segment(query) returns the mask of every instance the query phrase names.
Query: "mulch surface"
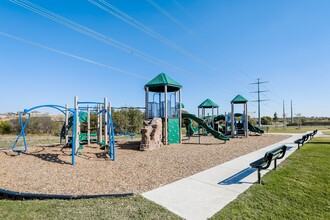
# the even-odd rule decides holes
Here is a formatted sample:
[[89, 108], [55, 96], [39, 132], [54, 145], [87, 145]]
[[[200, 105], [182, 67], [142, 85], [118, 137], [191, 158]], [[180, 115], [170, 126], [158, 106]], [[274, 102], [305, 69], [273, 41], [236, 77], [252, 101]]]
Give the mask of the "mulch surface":
[[182, 138], [184, 143], [164, 146], [160, 149], [152, 151], [138, 151], [140, 139], [121, 139], [117, 144], [117, 161], [111, 161], [108, 155], [96, 145], [86, 146], [76, 158], [76, 164], [71, 166], [71, 149], [60, 146], [31, 146], [26, 154], [17, 155], [9, 150], [0, 152], [0, 188], [3, 189], [28, 193], [75, 195], [109, 194], [118, 193], [134, 193], [139, 194], [197, 173], [225, 162], [275, 143], [290, 137], [289, 135], [281, 135], [265, 134], [261, 136], [250, 136], [246, 138], [238, 138], [232, 139], [225, 144], [221, 141], [210, 136], [201, 138], [202, 144], [198, 144], [198, 137], [192, 137], [188, 143], [187, 137]]

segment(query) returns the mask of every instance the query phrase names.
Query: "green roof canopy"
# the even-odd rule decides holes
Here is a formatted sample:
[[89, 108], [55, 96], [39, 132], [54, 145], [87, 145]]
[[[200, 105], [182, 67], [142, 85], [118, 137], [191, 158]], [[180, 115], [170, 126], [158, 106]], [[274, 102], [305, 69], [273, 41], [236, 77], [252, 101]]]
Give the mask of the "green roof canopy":
[[230, 102], [234, 104], [239, 104], [246, 103], [249, 101], [247, 100], [243, 97], [244, 96], [238, 95]]
[[154, 92], [165, 92], [165, 85], [167, 85], [167, 91], [169, 92], [173, 92], [177, 91], [182, 87], [179, 83], [168, 76], [164, 73], [161, 73], [155, 77], [145, 85], [145, 88], [149, 88], [149, 91]]
[[206, 99], [205, 101], [198, 106], [198, 108], [217, 108], [220, 106], [218, 105], [211, 100], [210, 99]]

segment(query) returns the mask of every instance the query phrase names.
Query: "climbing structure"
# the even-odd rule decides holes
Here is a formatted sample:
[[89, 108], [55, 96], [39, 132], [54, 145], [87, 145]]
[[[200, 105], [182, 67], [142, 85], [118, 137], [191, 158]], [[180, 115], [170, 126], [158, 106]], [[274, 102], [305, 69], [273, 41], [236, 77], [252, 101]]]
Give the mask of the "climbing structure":
[[156, 118], [162, 118], [162, 140], [165, 145], [169, 144], [180, 143], [182, 139], [181, 130], [181, 120], [182, 122], [181, 114], [182, 110], [181, 91], [182, 86], [177, 82], [168, 76], [164, 73], [161, 73], [147, 83], [144, 88], [145, 90], [145, 105], [146, 109], [145, 114], [145, 120]]
[[[239, 135], [244, 135], [246, 138], [248, 135], [248, 121], [247, 106], [247, 102], [248, 102], [243, 96], [239, 95], [237, 95], [231, 102], [231, 112], [230, 116], [231, 126], [231, 137], [236, 137]], [[234, 105], [236, 104], [243, 104], [244, 106], [244, 110], [242, 115], [241, 113], [241, 117], [243, 119], [239, 122], [241, 123], [235, 123]]]
[[[90, 105], [96, 105], [97, 112], [99, 116], [98, 131], [98, 141], [103, 143], [105, 147], [108, 151], [111, 160], [115, 160], [116, 155], [115, 148], [114, 133], [114, 129], [113, 122], [110, 109], [110, 105], [107, 100], [107, 98], [104, 98], [104, 102], [79, 102], [77, 95], [74, 99], [74, 108], [69, 108], [68, 105], [63, 106], [57, 105], [42, 105], [34, 107], [27, 109], [20, 113], [20, 120], [21, 130], [19, 134], [12, 147], [12, 151], [18, 153], [18, 154], [27, 152], [28, 147], [26, 137], [25, 129], [29, 121], [30, 117], [30, 112], [36, 109], [43, 108], [52, 108], [58, 110], [65, 115], [65, 121], [64, 132], [62, 128], [61, 135], [64, 135], [65, 139], [65, 144], [72, 147], [72, 166], [75, 162], [75, 156], [78, 152], [80, 144], [81, 138], [87, 136], [87, 141], [90, 145], [90, 129], [89, 125], [87, 134], [81, 134], [80, 129], [80, 123], [85, 122], [90, 120]], [[22, 138], [24, 146], [22, 147], [16, 146], [20, 138]], [[71, 141], [69, 145], [69, 127], [72, 131]], [[104, 139], [102, 139], [102, 130], [104, 133]]]

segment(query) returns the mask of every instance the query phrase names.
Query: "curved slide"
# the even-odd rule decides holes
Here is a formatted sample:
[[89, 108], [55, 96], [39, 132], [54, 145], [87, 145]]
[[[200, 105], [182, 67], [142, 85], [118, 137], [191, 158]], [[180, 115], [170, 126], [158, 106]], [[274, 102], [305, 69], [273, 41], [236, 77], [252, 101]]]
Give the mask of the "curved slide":
[[199, 118], [194, 115], [186, 113], [182, 113], [182, 118], [187, 118], [192, 120], [196, 122], [205, 129], [206, 129], [207, 132], [211, 134], [216, 138], [221, 140], [228, 141], [229, 139], [229, 137], [225, 136], [222, 134], [216, 131], [211, 127], [205, 123], [205, 121]]
[[264, 132], [264, 130], [263, 130], [258, 127], [254, 126], [253, 126], [249, 121], [248, 126], [249, 131], [261, 134], [265, 133]]

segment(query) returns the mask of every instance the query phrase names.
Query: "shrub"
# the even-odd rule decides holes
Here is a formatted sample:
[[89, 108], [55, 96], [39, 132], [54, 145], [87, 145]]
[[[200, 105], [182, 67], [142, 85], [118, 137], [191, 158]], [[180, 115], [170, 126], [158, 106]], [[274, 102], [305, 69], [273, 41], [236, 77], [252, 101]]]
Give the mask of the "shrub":
[[0, 134], [10, 134], [12, 131], [11, 123], [8, 121], [2, 121], [4, 122], [0, 122]]

